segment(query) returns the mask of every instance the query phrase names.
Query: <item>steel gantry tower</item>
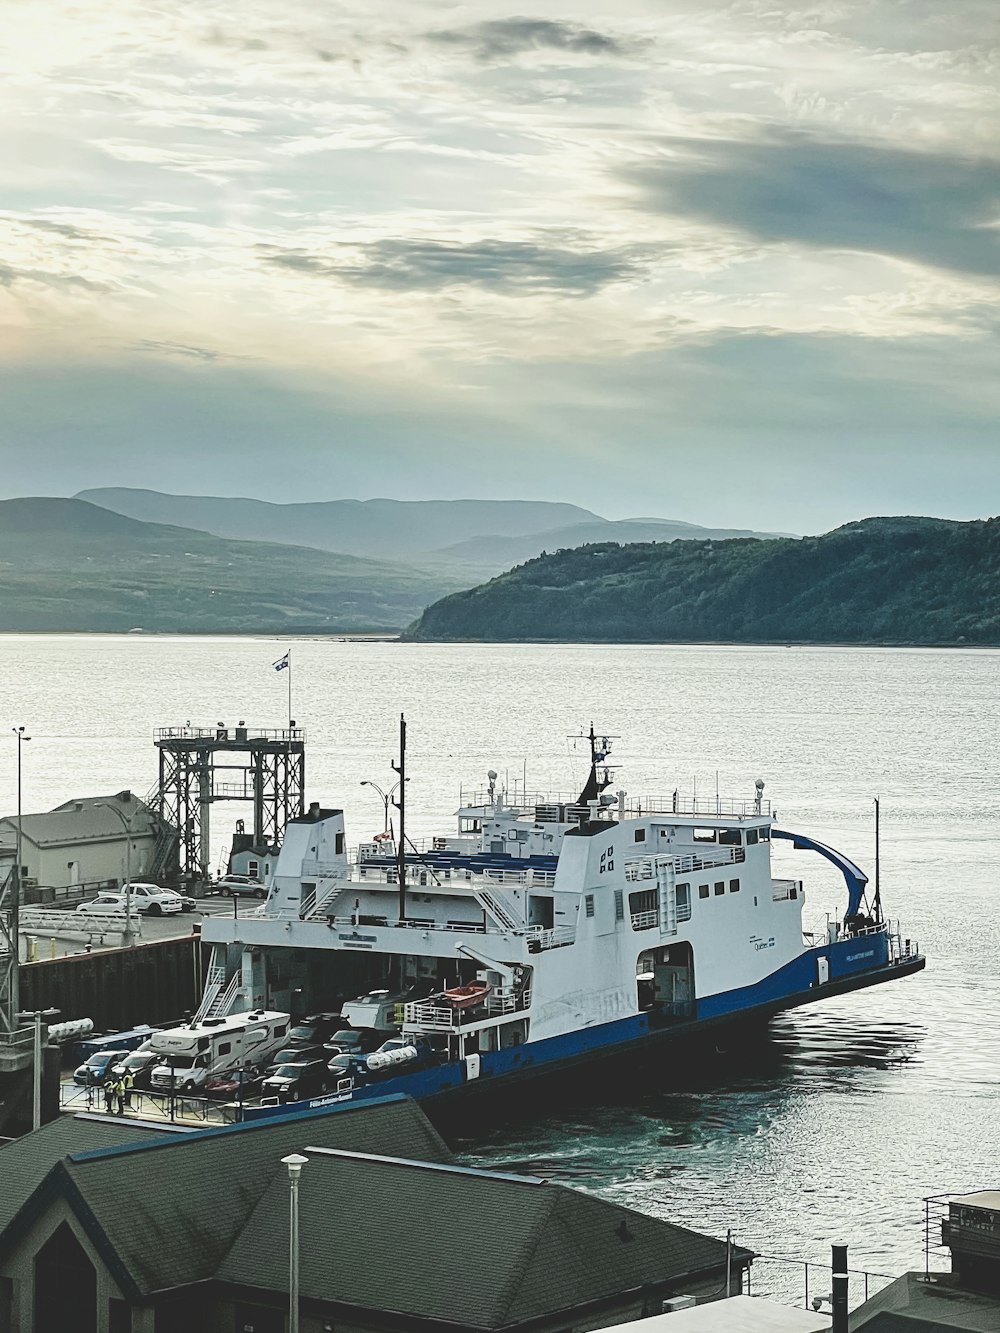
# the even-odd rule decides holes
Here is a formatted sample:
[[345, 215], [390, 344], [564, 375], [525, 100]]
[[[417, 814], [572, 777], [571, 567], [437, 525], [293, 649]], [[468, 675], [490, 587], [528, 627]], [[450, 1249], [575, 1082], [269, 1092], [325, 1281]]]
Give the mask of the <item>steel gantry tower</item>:
[[154, 735], [159, 757], [158, 812], [162, 821], [178, 829], [181, 876], [189, 880], [209, 878], [210, 852], [210, 807], [215, 802], [251, 802], [253, 807], [252, 827], [255, 846], [279, 844], [288, 820], [304, 813], [305, 755], [305, 731], [293, 724], [282, 730], [258, 729], [241, 722], [236, 726], [160, 728]]

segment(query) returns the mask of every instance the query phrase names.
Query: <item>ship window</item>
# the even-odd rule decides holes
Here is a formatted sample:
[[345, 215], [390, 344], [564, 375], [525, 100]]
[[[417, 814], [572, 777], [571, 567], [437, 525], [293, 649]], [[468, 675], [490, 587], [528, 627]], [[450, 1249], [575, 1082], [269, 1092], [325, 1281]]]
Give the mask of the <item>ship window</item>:
[[335, 855], [339, 856], [344, 853], [344, 846], [345, 836], [343, 831], [337, 831], [335, 835]]
[[643, 828], [634, 830], [634, 841], [637, 843], [645, 842], [646, 838], [646, 830]]
[[761, 842], [766, 842], [770, 840], [770, 829], [766, 827], [763, 827], [757, 830]]
[[741, 834], [739, 829], [723, 829], [719, 831], [719, 843], [725, 845], [741, 845]]
[[656, 891], [651, 889], [635, 891], [629, 894], [629, 908], [632, 915], [655, 912], [657, 906], [656, 899]]
[[594, 899], [594, 894], [587, 894], [585, 897], [585, 916], [588, 918], [593, 918], [595, 914]]
[[748, 829], [746, 833], [746, 842], [748, 846], [756, 845], [758, 842], [759, 831], [756, 829]]
[[729, 892], [734, 893], [740, 891], [740, 883], [739, 879], [733, 879], [729, 881]]
[[696, 842], [716, 842], [717, 838], [717, 834], [715, 829], [707, 828], [695, 828], [693, 831], [693, 840]]
[[701, 884], [698, 889], [699, 893], [699, 898], [706, 899], [709, 897], [709, 884]]
[[714, 891], [715, 895], [721, 895], [725, 893], [725, 881], [720, 881], [714, 883]]
[[623, 890], [614, 890], [615, 921], [623, 921], [624, 916]]
[[677, 883], [675, 887], [676, 903], [677, 921], [689, 920], [691, 915], [690, 885], [686, 883]]

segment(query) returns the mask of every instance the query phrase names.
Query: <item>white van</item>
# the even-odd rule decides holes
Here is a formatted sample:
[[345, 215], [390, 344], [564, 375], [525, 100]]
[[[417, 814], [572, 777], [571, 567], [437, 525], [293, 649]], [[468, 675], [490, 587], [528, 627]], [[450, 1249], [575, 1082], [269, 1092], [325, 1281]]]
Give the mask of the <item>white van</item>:
[[154, 1032], [150, 1039], [150, 1048], [162, 1056], [162, 1062], [153, 1069], [150, 1083], [154, 1091], [197, 1092], [210, 1076], [249, 1064], [256, 1065], [263, 1063], [269, 1053], [285, 1040], [291, 1022], [290, 1014], [257, 1010], [221, 1018], [209, 1018], [193, 1023]]

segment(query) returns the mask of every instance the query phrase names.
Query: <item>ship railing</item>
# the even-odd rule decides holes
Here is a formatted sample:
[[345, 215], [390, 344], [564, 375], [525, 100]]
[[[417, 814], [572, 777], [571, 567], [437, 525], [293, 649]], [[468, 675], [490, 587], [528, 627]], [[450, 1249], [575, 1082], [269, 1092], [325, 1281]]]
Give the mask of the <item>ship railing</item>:
[[630, 883], [656, 879], [656, 862], [669, 860], [673, 867], [675, 874], [685, 874], [726, 865], [745, 862], [745, 852], [742, 847], [730, 846], [711, 854], [696, 853], [679, 856], [656, 855], [656, 854], [632, 857], [625, 860], [625, 880]]
[[487, 996], [484, 1005], [471, 1008], [461, 1009], [440, 1003], [441, 996], [425, 1001], [412, 1002], [404, 1005], [403, 1020], [404, 1029], [439, 1030], [453, 1031], [467, 1028], [483, 1021], [482, 1009], [492, 1018], [511, 1013], [524, 1012], [530, 1008], [531, 1000], [530, 987], [516, 992], [513, 988], [501, 988]]
[[329, 878], [344, 874], [347, 868], [345, 861], [333, 862], [327, 862], [315, 860], [301, 862], [301, 877], [309, 878], [313, 877], [320, 878]]
[[658, 909], [654, 908], [653, 909], [639, 912], [634, 912], [630, 914], [631, 925], [634, 930], [643, 930], [657, 927], [659, 923], [659, 913]]
[[786, 901], [800, 897], [802, 893], [802, 881], [791, 879], [773, 879], [771, 883], [772, 891], [772, 901]]
[[443, 922], [427, 918], [407, 918], [401, 921], [382, 916], [362, 913], [343, 916], [331, 915], [327, 917], [327, 925], [335, 929], [397, 928], [441, 932], [503, 935], [510, 932], [488, 931], [484, 922], [447, 921]]
[[[449, 867], [408, 863], [406, 869], [406, 884], [411, 887], [424, 888], [440, 883], [455, 883], [532, 886], [552, 888], [555, 878], [555, 872], [529, 868], [519, 869], [476, 869], [461, 866]], [[373, 866], [363, 860], [357, 867], [356, 880], [368, 883], [398, 884], [398, 873], [393, 866]]]
[[614, 806], [609, 808], [621, 810], [628, 818], [641, 818], [647, 815], [672, 814], [697, 816], [749, 818], [771, 816], [770, 801], [762, 801], [759, 810], [755, 799], [742, 800], [718, 796], [688, 797], [674, 791], [670, 796], [651, 795], [627, 797], [621, 806]]
[[549, 949], [571, 945], [575, 942], [576, 931], [574, 926], [561, 926], [546, 928], [536, 926], [527, 928], [526, 932], [530, 952], [544, 951]]

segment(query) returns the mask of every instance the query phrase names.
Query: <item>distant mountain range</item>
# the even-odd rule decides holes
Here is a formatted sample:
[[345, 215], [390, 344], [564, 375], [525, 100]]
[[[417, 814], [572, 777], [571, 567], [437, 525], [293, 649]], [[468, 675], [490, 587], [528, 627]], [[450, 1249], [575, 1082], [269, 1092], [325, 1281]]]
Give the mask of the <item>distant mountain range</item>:
[[575, 505], [552, 502], [507, 500], [403, 501], [384, 499], [278, 504], [252, 499], [177, 495], [125, 488], [102, 488], [82, 491], [74, 498], [144, 522], [175, 525], [236, 539], [282, 543], [386, 561], [415, 562], [429, 571], [449, 571], [467, 583], [481, 580], [546, 551], [593, 541], [671, 541], [679, 539], [774, 536], [750, 531], [705, 528], [675, 520], [659, 519], [609, 520]]
[[804, 642], [857, 644], [1000, 645], [1000, 518], [968, 523], [928, 518], [869, 518], [816, 538], [677, 542], [670, 544], [590, 545], [535, 559], [479, 587], [455, 593], [427, 609], [404, 637], [417, 640], [633, 642]]
[[186, 528], [141, 522], [76, 499], [28, 498], [0, 501], [0, 631], [125, 631], [139, 627], [149, 631], [222, 633], [263, 632], [327, 633], [399, 629], [437, 598], [463, 582], [443, 572], [436, 575], [394, 564], [277, 543], [229, 540]]

